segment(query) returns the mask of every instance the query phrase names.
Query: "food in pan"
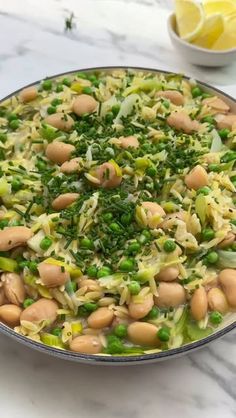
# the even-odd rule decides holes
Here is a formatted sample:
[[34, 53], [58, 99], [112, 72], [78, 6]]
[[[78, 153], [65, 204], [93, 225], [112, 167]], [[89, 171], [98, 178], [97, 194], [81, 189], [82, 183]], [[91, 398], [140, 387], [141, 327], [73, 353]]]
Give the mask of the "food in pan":
[[212, 333], [236, 307], [236, 168], [236, 116], [225, 101], [202, 90], [194, 80], [188, 80], [179, 75], [168, 75], [130, 70], [81, 72], [44, 80], [37, 85], [26, 88], [2, 102], [0, 108], [0, 271], [0, 320], [18, 333], [36, 341], [58, 348], [85, 354], [114, 355], [131, 355], [156, 352], [171, 349], [205, 337]]

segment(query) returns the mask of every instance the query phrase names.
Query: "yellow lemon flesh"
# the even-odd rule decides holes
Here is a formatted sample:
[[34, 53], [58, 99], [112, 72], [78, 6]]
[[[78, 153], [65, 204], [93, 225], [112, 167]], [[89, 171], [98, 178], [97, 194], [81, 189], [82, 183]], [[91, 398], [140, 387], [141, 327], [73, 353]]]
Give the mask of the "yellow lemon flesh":
[[223, 34], [224, 30], [224, 20], [221, 14], [213, 14], [215, 15], [208, 16], [204, 24], [202, 29], [199, 34], [192, 43], [196, 45], [205, 48], [212, 48], [212, 47], [216, 42], [219, 37]]
[[176, 20], [178, 33], [181, 38], [187, 41], [192, 41], [198, 36], [202, 29], [205, 21], [204, 12], [202, 5], [193, 0], [176, 0], [175, 5]]
[[224, 31], [219, 37], [214, 44], [213, 43], [212, 49], [217, 50], [224, 50], [234, 48], [236, 48], [236, 14], [230, 14], [225, 20], [225, 29]]
[[205, 0], [203, 3], [204, 10], [207, 16], [208, 15], [214, 14], [216, 13], [220, 13], [225, 16], [229, 15], [231, 13], [236, 12], [236, 1], [234, 0]]

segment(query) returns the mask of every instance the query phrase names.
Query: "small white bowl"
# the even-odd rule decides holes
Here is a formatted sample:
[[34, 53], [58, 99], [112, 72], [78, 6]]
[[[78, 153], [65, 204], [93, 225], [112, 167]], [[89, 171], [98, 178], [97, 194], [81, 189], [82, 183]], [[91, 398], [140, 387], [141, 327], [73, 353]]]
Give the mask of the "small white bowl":
[[173, 45], [180, 54], [188, 61], [193, 64], [210, 67], [220, 67], [231, 64], [236, 58], [236, 48], [229, 49], [224, 51], [218, 51], [210, 50], [196, 46], [185, 41], [180, 38], [176, 31], [176, 21], [175, 14], [171, 14], [168, 19], [168, 29], [169, 35]]

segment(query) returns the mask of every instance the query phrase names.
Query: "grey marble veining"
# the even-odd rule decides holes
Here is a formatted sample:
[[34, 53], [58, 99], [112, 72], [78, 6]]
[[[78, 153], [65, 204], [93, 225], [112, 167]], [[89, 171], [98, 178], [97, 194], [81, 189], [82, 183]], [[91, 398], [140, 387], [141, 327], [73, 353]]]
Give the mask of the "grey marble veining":
[[[0, 354], [1, 376], [0, 383], [1, 417], [18, 418], [78, 418], [160, 418], [164, 416], [170, 418], [234, 418], [236, 414], [236, 359], [235, 332], [190, 355], [152, 365], [132, 367], [108, 368], [86, 366], [67, 362], [52, 358], [24, 347], [0, 334]], [[236, 98], [236, 63], [230, 67], [215, 70], [196, 67], [181, 59], [173, 49], [167, 33], [166, 22], [173, 1], [162, 0], [44, 0], [0, 0], [0, 98], [24, 85], [46, 76], [65, 71], [93, 66], [116, 65], [143, 66], [181, 72], [217, 86]], [[64, 32], [64, 20], [72, 10], [75, 15], [76, 29], [69, 33]]]

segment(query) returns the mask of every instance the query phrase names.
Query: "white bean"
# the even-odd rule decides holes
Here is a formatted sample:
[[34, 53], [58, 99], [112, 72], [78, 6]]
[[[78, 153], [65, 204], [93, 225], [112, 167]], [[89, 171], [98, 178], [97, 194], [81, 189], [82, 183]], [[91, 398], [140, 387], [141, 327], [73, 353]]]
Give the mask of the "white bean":
[[138, 139], [134, 136], [129, 136], [127, 137], [123, 137], [119, 138], [120, 140], [120, 144], [121, 148], [122, 148], [126, 149], [130, 147], [133, 148], [137, 149], [139, 147], [139, 143]]
[[72, 108], [73, 112], [77, 114], [79, 116], [81, 116], [88, 113], [88, 114], [93, 113], [96, 109], [98, 104], [97, 102], [92, 96], [84, 94], [82, 94], [76, 98], [73, 103]]
[[207, 186], [208, 182], [208, 175], [206, 171], [202, 166], [198, 165], [192, 169], [185, 177], [185, 183], [188, 188], [191, 189], [197, 190], [202, 187]]
[[56, 302], [52, 300], [42, 298], [37, 301], [23, 310], [20, 317], [20, 321], [26, 321], [36, 323], [38, 323], [44, 320], [47, 321], [48, 325], [53, 323], [56, 320], [57, 316], [57, 312], [58, 306]]
[[41, 280], [44, 285], [50, 288], [51, 287], [57, 287], [63, 285], [70, 279], [70, 274], [66, 271], [62, 271], [62, 267], [61, 266], [48, 263], [44, 262], [42, 262], [38, 264], [38, 269]]
[[112, 163], [106, 162], [105, 162], [96, 169], [96, 177], [99, 181], [100, 186], [106, 189], [108, 189], [115, 188], [119, 186], [122, 180], [122, 176], [117, 173], [116, 169]]
[[79, 195], [78, 193], [66, 193], [59, 196], [52, 201], [52, 208], [57, 211], [61, 210], [66, 208], [76, 201], [78, 199]]
[[57, 141], [54, 141], [48, 145], [46, 149], [46, 157], [51, 161], [58, 164], [62, 164], [70, 158], [71, 154], [75, 149], [73, 145]]
[[170, 266], [163, 269], [155, 276], [155, 280], [156, 279], [160, 281], [163, 281], [168, 282], [176, 280], [179, 274], [179, 270], [178, 267], [174, 266]]
[[6, 273], [2, 274], [1, 279], [3, 283], [5, 294], [10, 303], [20, 306], [23, 302], [25, 298], [26, 294], [23, 281], [19, 274], [13, 273]]
[[70, 349], [75, 352], [89, 354], [96, 354], [100, 353], [102, 349], [102, 345], [98, 337], [91, 335], [83, 335], [75, 338], [70, 342]]
[[160, 91], [157, 93], [157, 97], [161, 97], [169, 100], [174, 104], [178, 106], [180, 106], [184, 104], [184, 98], [183, 93], [182, 95], [179, 91], [171, 90], [166, 90], [164, 91]]
[[130, 341], [134, 344], [140, 345], [155, 346], [159, 346], [160, 342], [157, 335], [157, 328], [155, 325], [145, 322], [134, 322], [129, 325], [127, 330], [128, 332], [128, 337]]
[[225, 314], [228, 310], [228, 305], [226, 297], [224, 293], [221, 289], [217, 288], [211, 288], [207, 294], [207, 297], [209, 306], [212, 311], [217, 311], [223, 314]]
[[36, 99], [38, 95], [38, 91], [37, 91], [36, 87], [32, 86], [30, 87], [24, 88], [19, 94], [19, 98], [21, 102], [26, 103], [27, 103]]
[[11, 327], [15, 327], [15, 326], [19, 325], [20, 321], [20, 317], [22, 310], [20, 307], [13, 304], [7, 304], [0, 306], [0, 320]]
[[97, 310], [90, 314], [87, 320], [89, 327], [96, 329], [98, 329], [106, 327], [110, 325], [114, 317], [114, 312], [110, 309], [106, 307], [100, 307], [102, 308], [98, 308]]
[[165, 282], [160, 282], [157, 290], [159, 295], [154, 297], [155, 304], [160, 307], [168, 307], [166, 308], [172, 307], [176, 307], [185, 303], [186, 301], [186, 294], [184, 289], [179, 283], [169, 282], [171, 283]]
[[167, 118], [167, 122], [169, 125], [177, 130], [182, 131], [188, 134], [199, 130], [200, 124], [196, 120], [192, 120], [188, 114], [183, 111], [180, 111], [176, 112], [172, 112]]
[[148, 295], [144, 297], [142, 302], [136, 303], [132, 297], [131, 301], [128, 306], [130, 316], [134, 319], [140, 319], [144, 317], [149, 313], [153, 306], [154, 305], [153, 296], [152, 294], [148, 294]]
[[231, 306], [234, 308], [236, 307], [236, 270], [234, 269], [225, 269], [220, 272], [219, 277], [219, 281], [223, 289], [229, 304]]
[[57, 113], [50, 115], [45, 118], [45, 123], [50, 125], [59, 130], [67, 132], [71, 131], [74, 125], [74, 121], [72, 117], [63, 113]]
[[202, 287], [199, 288], [195, 290], [190, 302], [191, 313], [193, 317], [195, 320], [199, 321], [205, 318], [207, 311], [208, 304], [206, 290]]
[[15, 247], [22, 246], [26, 245], [28, 240], [33, 236], [33, 234], [30, 228], [22, 226], [14, 226], [12, 227], [7, 227], [0, 231], [0, 251], [8, 251]]

